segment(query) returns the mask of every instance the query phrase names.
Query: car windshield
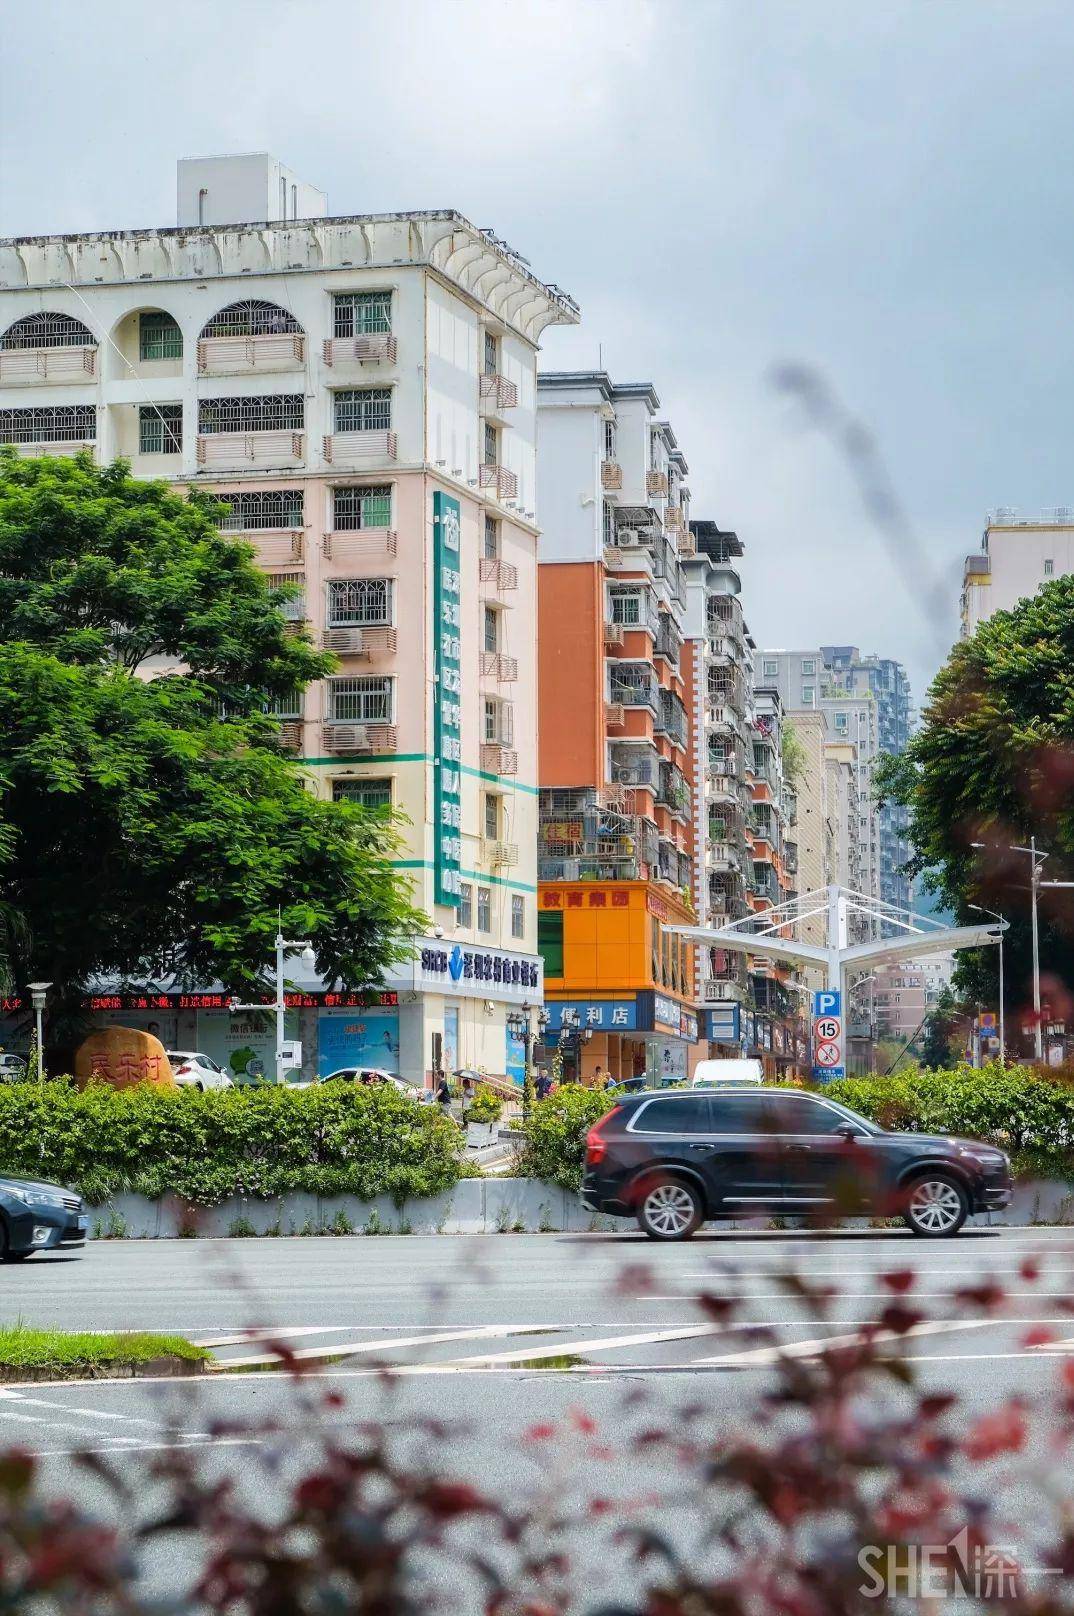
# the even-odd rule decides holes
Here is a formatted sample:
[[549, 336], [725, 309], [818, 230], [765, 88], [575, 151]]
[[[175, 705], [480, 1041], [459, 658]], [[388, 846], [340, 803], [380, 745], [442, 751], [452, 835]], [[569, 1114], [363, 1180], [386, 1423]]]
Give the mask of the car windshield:
[[887, 1131], [874, 1122], [860, 1115], [849, 1108], [825, 1096], [824, 1104], [855, 1125], [859, 1126], [871, 1135], [878, 1135]]

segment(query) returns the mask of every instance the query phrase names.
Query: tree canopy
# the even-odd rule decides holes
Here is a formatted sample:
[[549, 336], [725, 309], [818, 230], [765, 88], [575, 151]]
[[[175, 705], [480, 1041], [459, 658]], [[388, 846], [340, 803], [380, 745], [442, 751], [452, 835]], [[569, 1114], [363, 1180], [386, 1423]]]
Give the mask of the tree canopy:
[[0, 456], [0, 888], [10, 921], [0, 932], [16, 981], [44, 975], [71, 998], [95, 975], [253, 986], [263, 977], [281, 911], [286, 934], [310, 938], [325, 977], [354, 986], [377, 981], [422, 923], [392, 862], [400, 849], [393, 824], [356, 808], [318, 800], [307, 790], [296, 762], [281, 750], [278, 724], [266, 710], [271, 698], [300, 689], [335, 665], [282, 617], [285, 592], [271, 590], [247, 547], [218, 531], [214, 501], [199, 492], [184, 500], [162, 484], [135, 481], [121, 463], [99, 470], [88, 458], [24, 460], [7, 451]]
[[[1048, 855], [1047, 878], [1074, 879], [1074, 578], [1067, 576], [1048, 582], [1036, 595], [984, 621], [970, 639], [959, 642], [932, 684], [919, 728], [901, 757], [885, 759], [877, 775], [880, 794], [904, 803], [910, 810], [910, 838], [916, 850], [912, 866], [966, 923], [982, 920], [974, 904], [998, 911], [1012, 921], [1007, 940], [1008, 990], [1016, 1007], [1029, 1001], [1029, 857], [1007, 848], [1028, 845], [1031, 835]], [[1068, 895], [1045, 891], [1041, 894], [1041, 955], [1046, 991], [1056, 1009], [1068, 1015], [1065, 985], [1074, 981], [1074, 908]], [[996, 950], [988, 949], [960, 958], [959, 980], [969, 1000], [996, 1004]]]

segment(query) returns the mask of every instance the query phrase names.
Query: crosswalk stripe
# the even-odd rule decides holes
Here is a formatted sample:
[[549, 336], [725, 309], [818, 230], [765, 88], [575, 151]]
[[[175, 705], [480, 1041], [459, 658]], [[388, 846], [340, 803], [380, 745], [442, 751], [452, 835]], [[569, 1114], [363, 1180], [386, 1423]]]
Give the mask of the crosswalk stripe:
[[509, 1363], [584, 1354], [590, 1352], [661, 1343], [667, 1341], [693, 1339], [716, 1334], [726, 1329], [723, 1324], [712, 1323], [703, 1325], [659, 1330], [578, 1341], [566, 1338], [553, 1345], [511, 1352], [471, 1355], [451, 1361], [456, 1365]]
[[[487, 1339], [534, 1332], [535, 1327], [531, 1325], [491, 1325], [429, 1333], [415, 1336], [348, 1342], [327, 1343], [321, 1346], [296, 1349], [292, 1356], [295, 1360], [307, 1361], [325, 1357], [350, 1356], [366, 1353], [379, 1353], [417, 1346], [455, 1341]], [[219, 1360], [213, 1367], [217, 1373], [223, 1373], [232, 1368], [279, 1363], [279, 1353], [264, 1353], [245, 1357]]]
[[[712, 1365], [727, 1366], [776, 1364], [780, 1359], [819, 1356], [825, 1350], [863, 1344], [863, 1333], [859, 1330], [851, 1333], [752, 1349], [731, 1354], [693, 1360], [694, 1365]], [[924, 1321], [904, 1331], [879, 1330], [869, 1336], [873, 1344], [907, 1340], [918, 1336], [981, 1328], [996, 1323], [991, 1318], [971, 1321]]]

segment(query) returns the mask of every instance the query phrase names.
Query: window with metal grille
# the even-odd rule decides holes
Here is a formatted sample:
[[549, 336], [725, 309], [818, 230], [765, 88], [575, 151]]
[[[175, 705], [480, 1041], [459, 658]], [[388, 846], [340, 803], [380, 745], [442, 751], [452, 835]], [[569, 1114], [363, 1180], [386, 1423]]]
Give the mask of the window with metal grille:
[[602, 532], [603, 544], [607, 546], [616, 544], [616, 539], [614, 507], [605, 501], [602, 505]]
[[199, 432], [203, 435], [281, 430], [298, 431], [304, 427], [304, 394], [273, 394], [253, 397], [233, 396], [202, 399], [199, 403]]
[[141, 361], [180, 359], [183, 354], [183, 340], [180, 328], [172, 316], [163, 312], [144, 312], [139, 315], [139, 357]]
[[392, 399], [391, 388], [369, 388], [365, 389], [338, 391], [334, 393], [334, 430], [339, 433], [391, 430], [392, 422]]
[[484, 702], [483, 716], [484, 720], [484, 738], [486, 743], [498, 743], [510, 746], [513, 736], [513, 711], [510, 705], [495, 698], [486, 698]]
[[484, 464], [489, 465], [498, 465], [498, 433], [495, 427], [486, 421], [484, 428]]
[[392, 500], [392, 485], [342, 486], [333, 489], [333, 531], [352, 531], [367, 528], [389, 528], [391, 524]]
[[484, 375], [494, 375], [498, 372], [499, 349], [498, 337], [492, 332], [487, 330], [484, 333]]
[[329, 580], [328, 585], [328, 609], [327, 618], [329, 626], [363, 625], [367, 626], [390, 625], [392, 620], [392, 580], [383, 578], [365, 578], [346, 580]]
[[479, 932], [487, 933], [491, 931], [491, 889], [479, 887], [477, 891], [477, 928]]
[[500, 542], [500, 525], [498, 519], [486, 514], [484, 520], [484, 558], [494, 559], [499, 556]]
[[64, 346], [94, 346], [97, 340], [92, 331], [82, 322], [68, 315], [55, 313], [34, 313], [15, 321], [0, 337], [0, 349], [34, 349]]
[[217, 525], [225, 531], [253, 531], [267, 529], [294, 529], [303, 527], [303, 491], [299, 488], [222, 494], [218, 496], [225, 508], [216, 515]]
[[166, 404], [158, 406], [139, 406], [139, 450], [141, 454], [176, 454], [182, 452], [183, 422], [183, 408], [181, 404]]
[[267, 574], [267, 582], [270, 588], [274, 590], [294, 587], [298, 590], [292, 599], [276, 602], [285, 620], [294, 622], [303, 621], [306, 615], [305, 578], [303, 574], [297, 573], [276, 572]]
[[283, 721], [293, 721], [301, 719], [303, 714], [303, 694], [295, 688], [280, 694], [269, 696], [265, 704], [265, 712]]
[[483, 643], [485, 651], [491, 653], [498, 651], [499, 645], [499, 614], [493, 607], [485, 606], [483, 612]]
[[368, 811], [383, 813], [390, 812], [392, 805], [392, 783], [390, 779], [345, 777], [332, 780], [332, 801], [352, 803]]
[[616, 423], [607, 419], [604, 423], [604, 456], [606, 460], [614, 461], [616, 450]]
[[294, 316], [277, 304], [261, 300], [243, 300], [223, 308], [209, 320], [201, 332], [201, 338], [230, 337], [253, 337], [257, 336], [301, 334], [303, 329]]
[[525, 931], [525, 910], [524, 899], [519, 895], [512, 895], [511, 902], [511, 934], [513, 938], [519, 939], [524, 937]]
[[22, 443], [75, 441], [96, 442], [96, 408], [92, 405], [78, 405], [8, 409], [0, 409], [0, 443]]
[[461, 883], [459, 889], [458, 924], [461, 929], [467, 930], [471, 929], [473, 922], [473, 889], [470, 884]]
[[499, 837], [500, 813], [500, 800], [498, 796], [488, 792], [484, 798], [484, 830], [485, 840], [494, 841]]
[[613, 591], [611, 597], [612, 621], [617, 624], [628, 626], [640, 624], [643, 620], [642, 597], [640, 593], [624, 593]]
[[339, 338], [350, 338], [363, 335], [386, 334], [391, 332], [391, 303], [392, 295], [390, 291], [348, 292], [334, 295], [334, 337]]
[[393, 681], [391, 677], [366, 676], [354, 678], [336, 678], [328, 680], [329, 721], [365, 723], [391, 723], [393, 713]]

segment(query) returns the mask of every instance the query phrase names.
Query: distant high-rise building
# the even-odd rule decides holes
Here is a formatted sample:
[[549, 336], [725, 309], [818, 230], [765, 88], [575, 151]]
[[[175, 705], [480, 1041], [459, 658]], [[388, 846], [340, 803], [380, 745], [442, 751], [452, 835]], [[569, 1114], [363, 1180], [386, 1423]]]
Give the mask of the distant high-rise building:
[[1023, 598], [1031, 597], [1049, 579], [1074, 572], [1074, 508], [1060, 507], [1037, 515], [1024, 517], [1006, 507], [990, 513], [983, 533], [981, 550], [966, 557], [961, 598], [961, 636], [971, 637], [980, 623], [999, 610], [1008, 610]]

